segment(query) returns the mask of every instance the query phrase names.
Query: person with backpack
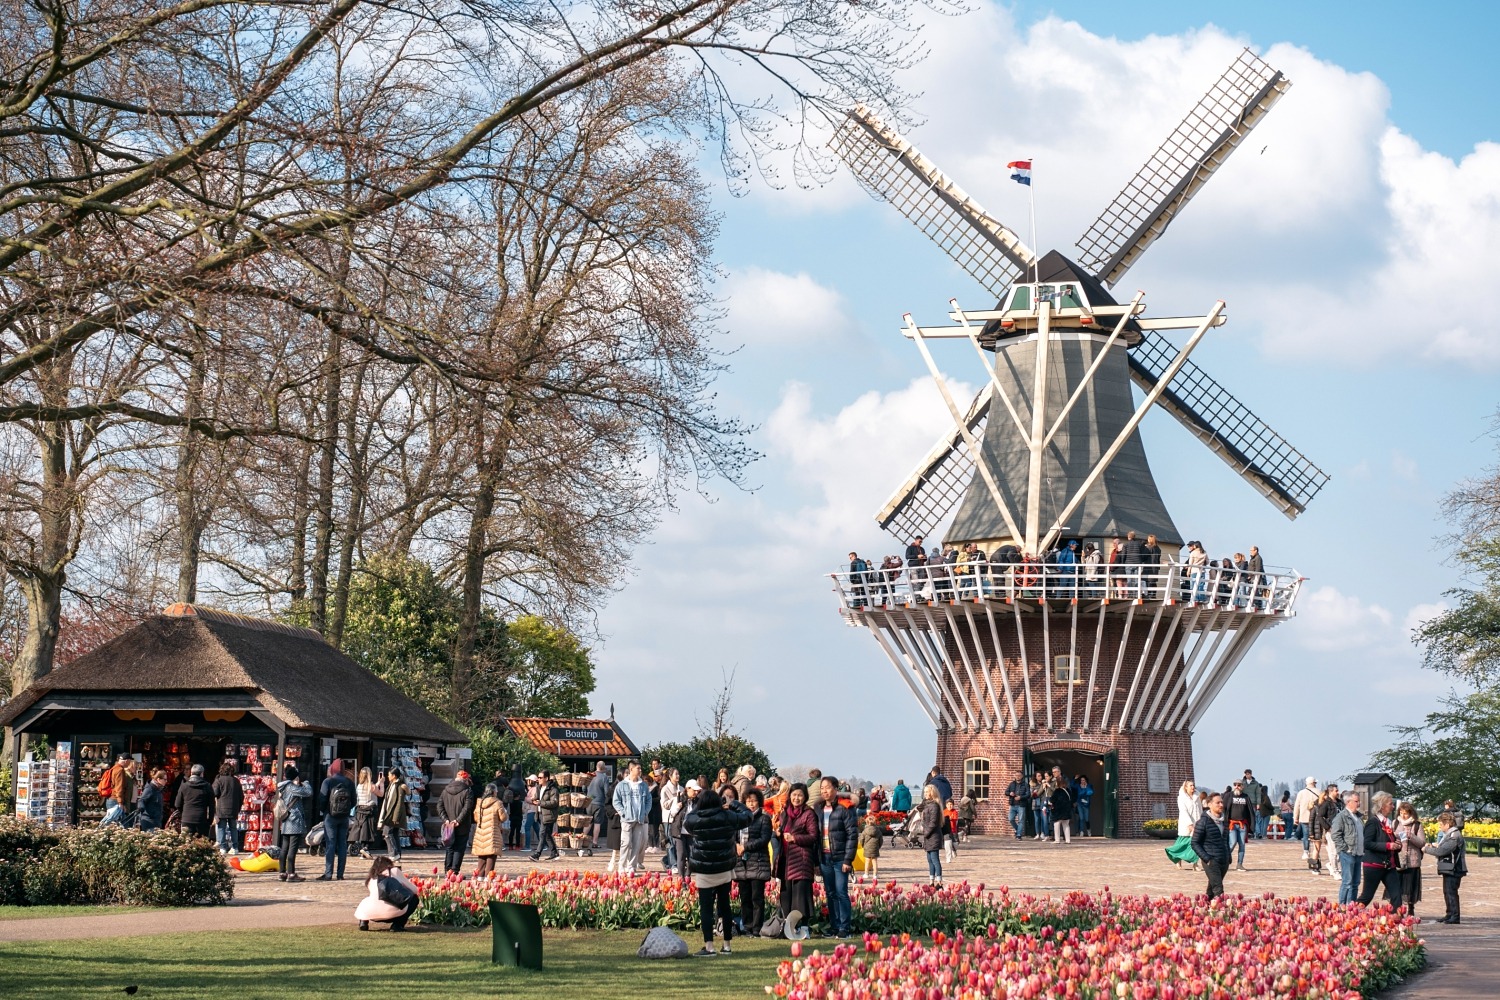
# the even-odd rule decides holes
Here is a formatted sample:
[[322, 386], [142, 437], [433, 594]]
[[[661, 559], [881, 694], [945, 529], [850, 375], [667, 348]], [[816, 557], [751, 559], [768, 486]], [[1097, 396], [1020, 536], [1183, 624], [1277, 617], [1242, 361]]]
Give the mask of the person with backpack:
[[344, 879], [348, 851], [351, 821], [358, 799], [358, 788], [344, 773], [342, 760], [336, 759], [330, 763], [327, 775], [320, 788], [320, 797], [324, 812], [323, 824], [325, 833], [325, 868], [317, 880]]
[[312, 797], [311, 785], [302, 780], [296, 766], [288, 763], [283, 770], [283, 780], [278, 783], [274, 814], [278, 827], [278, 843], [280, 854], [278, 861], [278, 874], [281, 881], [304, 881], [296, 872], [296, 858], [308, 829], [304, 802]]
[[105, 812], [100, 821], [100, 826], [124, 822], [126, 813], [136, 800], [135, 762], [128, 754], [121, 754], [114, 765], [105, 771], [98, 784], [96, 791], [104, 802]]
[[231, 760], [225, 760], [220, 764], [219, 772], [211, 786], [214, 802], [215, 828], [220, 853], [231, 858], [238, 855], [237, 830], [238, 816], [243, 805], [244, 793], [243, 788], [236, 774], [236, 764]]

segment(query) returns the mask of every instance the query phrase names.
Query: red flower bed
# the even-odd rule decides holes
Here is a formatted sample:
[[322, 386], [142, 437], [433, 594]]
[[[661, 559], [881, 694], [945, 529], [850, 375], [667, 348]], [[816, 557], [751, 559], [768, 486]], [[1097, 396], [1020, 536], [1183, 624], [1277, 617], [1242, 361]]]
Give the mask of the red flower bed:
[[843, 945], [803, 960], [781, 962], [770, 994], [790, 1000], [863, 1000], [867, 998], [922, 1000], [1077, 997], [1083, 1000], [1232, 1000], [1243, 997], [1359, 998], [1387, 986], [1424, 965], [1425, 951], [1413, 919], [1381, 907], [1338, 906], [1325, 900], [1224, 897], [1210, 904], [1202, 897], [1112, 897], [1107, 891], [1095, 898], [1096, 924], [1055, 929], [1049, 923], [1034, 933], [1005, 934], [994, 924], [981, 936], [937, 932], [927, 941], [906, 934], [885, 938], [867, 932], [862, 947]]

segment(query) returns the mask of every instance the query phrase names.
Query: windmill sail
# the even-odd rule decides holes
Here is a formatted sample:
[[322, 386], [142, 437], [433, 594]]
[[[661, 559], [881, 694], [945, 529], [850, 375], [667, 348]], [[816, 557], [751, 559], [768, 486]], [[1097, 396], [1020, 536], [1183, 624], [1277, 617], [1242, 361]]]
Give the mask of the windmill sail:
[[[1300, 514], [1329, 480], [1326, 474], [1199, 367], [1188, 361], [1171, 381], [1158, 403], [1292, 520]], [[1147, 329], [1140, 344], [1131, 350], [1129, 359], [1132, 380], [1146, 392], [1154, 386], [1176, 354], [1176, 348], [1161, 335]]]
[[[960, 502], [975, 473], [975, 458], [959, 446], [963, 439], [955, 427], [938, 441], [875, 516], [881, 528], [904, 540], [920, 535], [928, 536]], [[971, 404], [965, 419], [968, 429], [982, 435], [980, 428], [986, 421], [992, 401], [993, 386], [988, 383]]]
[[1284, 76], [1247, 49], [1243, 51], [1077, 242], [1080, 263], [1112, 287], [1191, 199], [1291, 85]]
[[847, 164], [858, 180], [873, 194], [889, 202], [998, 299], [1011, 283], [1034, 263], [1035, 255], [1014, 232], [996, 220], [901, 135], [860, 106], [848, 114], [830, 142], [831, 149]]

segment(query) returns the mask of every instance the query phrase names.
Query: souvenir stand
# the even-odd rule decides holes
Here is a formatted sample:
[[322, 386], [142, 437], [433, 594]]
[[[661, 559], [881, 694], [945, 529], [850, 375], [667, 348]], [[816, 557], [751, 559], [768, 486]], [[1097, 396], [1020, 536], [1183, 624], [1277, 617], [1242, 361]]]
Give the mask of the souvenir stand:
[[71, 819], [73, 799], [71, 744], [63, 741], [45, 759], [29, 754], [18, 763], [16, 781], [16, 815], [36, 820], [54, 827], [67, 825]]
[[[420, 801], [425, 782], [416, 748], [440, 757], [467, 738], [331, 646], [312, 630], [181, 603], [49, 673], [0, 707], [0, 726], [10, 726], [16, 754], [26, 737], [42, 737], [57, 750], [52, 759], [25, 761], [24, 796], [18, 772], [17, 798], [28, 812], [52, 822], [97, 823], [104, 813], [96, 784], [121, 753], [137, 759], [143, 781], [153, 768], [165, 768], [171, 781], [166, 790], [169, 812], [176, 784], [194, 764], [201, 764], [211, 779], [229, 761], [246, 791], [239, 823], [248, 850], [274, 842], [273, 791], [286, 763], [297, 764], [303, 778], [318, 788], [334, 758], [354, 768], [392, 762], [406, 773], [411, 796], [410, 842], [421, 846]], [[311, 825], [321, 818], [314, 802], [307, 817]]]
[[557, 837], [559, 849], [580, 849], [591, 844], [591, 824], [587, 789], [599, 760], [604, 760], [612, 773], [620, 760], [639, 758], [639, 751], [612, 716], [608, 720], [526, 717], [509, 717], [502, 721], [509, 731], [541, 751], [556, 756], [563, 765], [563, 771], [556, 776], [559, 789], [559, 814]]
[[116, 761], [111, 743], [81, 742], [77, 749], [78, 762], [77, 773], [77, 820], [79, 825], [98, 824], [105, 814], [105, 805], [97, 790], [100, 780]]

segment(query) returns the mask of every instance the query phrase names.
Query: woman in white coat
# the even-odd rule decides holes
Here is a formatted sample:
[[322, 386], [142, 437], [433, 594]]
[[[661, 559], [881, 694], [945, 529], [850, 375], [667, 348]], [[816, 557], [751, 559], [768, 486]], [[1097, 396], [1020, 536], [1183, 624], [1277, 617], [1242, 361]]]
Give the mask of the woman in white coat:
[[1188, 780], [1182, 784], [1177, 799], [1179, 813], [1178, 818], [1178, 837], [1172, 846], [1166, 849], [1167, 856], [1180, 868], [1188, 868], [1197, 869], [1199, 860], [1191, 845], [1193, 829], [1202, 814], [1202, 809], [1193, 780]]
[[389, 922], [391, 931], [401, 932], [418, 904], [418, 890], [389, 856], [382, 855], [376, 858], [365, 882], [369, 894], [360, 901], [354, 914], [360, 931], [368, 931], [370, 922]]

